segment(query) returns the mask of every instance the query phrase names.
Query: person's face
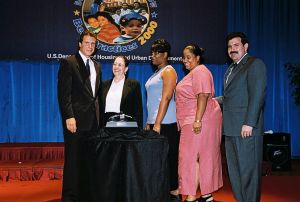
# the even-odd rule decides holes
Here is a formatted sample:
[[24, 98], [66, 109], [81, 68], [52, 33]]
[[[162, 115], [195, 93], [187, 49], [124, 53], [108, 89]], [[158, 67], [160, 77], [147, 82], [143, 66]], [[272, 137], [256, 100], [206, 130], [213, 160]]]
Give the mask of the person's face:
[[108, 19], [102, 16], [98, 16], [97, 20], [98, 20], [100, 26], [103, 26], [109, 23]]
[[247, 51], [248, 47], [248, 43], [247, 43], [243, 45], [240, 37], [235, 37], [228, 41], [227, 47], [227, 51], [229, 56], [233, 61], [235, 63], [239, 61], [245, 54]]
[[137, 8], [135, 9], [139, 8], [139, 4], [138, 3], [134, 3], [134, 8]]
[[142, 26], [140, 21], [136, 19], [133, 19], [129, 21], [127, 25], [123, 27], [124, 30], [126, 34], [135, 38], [140, 35], [142, 30]]
[[95, 18], [89, 18], [88, 21], [88, 23], [91, 27], [96, 28], [100, 26], [100, 25], [99, 21]]
[[191, 70], [197, 66], [199, 64], [200, 60], [200, 56], [197, 56], [190, 51], [189, 49], [185, 48], [183, 52], [183, 62], [185, 66], [186, 69], [190, 71]]
[[128, 69], [129, 68], [125, 66], [125, 63], [123, 58], [119, 57], [117, 57], [114, 62], [113, 65], [112, 70], [115, 77], [117, 77], [124, 76]]
[[80, 44], [79, 42], [79, 46], [81, 53], [87, 57], [89, 57], [94, 53], [96, 44], [96, 38], [95, 38], [87, 35], [83, 37], [83, 40]]
[[141, 15], [145, 15], [146, 14], [146, 10], [142, 10], [141, 13]]
[[153, 65], [158, 66], [158, 67], [166, 62], [167, 58], [167, 54], [166, 52], [164, 53], [156, 52], [152, 52], [151, 55], [151, 60]]
[[127, 4], [122, 4], [122, 8], [125, 10], [127, 10], [128, 6]]
[[106, 4], [105, 3], [101, 3], [99, 9], [99, 11], [103, 12], [104, 10], [105, 12]]

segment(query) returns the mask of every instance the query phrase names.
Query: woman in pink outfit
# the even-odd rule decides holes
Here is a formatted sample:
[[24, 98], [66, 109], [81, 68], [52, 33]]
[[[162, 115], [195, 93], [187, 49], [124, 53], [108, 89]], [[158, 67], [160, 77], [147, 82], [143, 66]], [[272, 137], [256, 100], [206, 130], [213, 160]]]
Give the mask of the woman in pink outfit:
[[[186, 68], [189, 72], [178, 84], [176, 88], [176, 111], [178, 125], [181, 132], [179, 150], [179, 194], [187, 195], [185, 201], [193, 201], [195, 202], [214, 201], [211, 193], [223, 186], [220, 147], [221, 141], [222, 119], [221, 110], [216, 100], [213, 99], [214, 95], [214, 86], [212, 74], [204, 65], [200, 65], [201, 58], [204, 50], [195, 45], [189, 45], [184, 48], [183, 55], [183, 62]], [[202, 196], [197, 200], [196, 193], [198, 188], [200, 188]]]

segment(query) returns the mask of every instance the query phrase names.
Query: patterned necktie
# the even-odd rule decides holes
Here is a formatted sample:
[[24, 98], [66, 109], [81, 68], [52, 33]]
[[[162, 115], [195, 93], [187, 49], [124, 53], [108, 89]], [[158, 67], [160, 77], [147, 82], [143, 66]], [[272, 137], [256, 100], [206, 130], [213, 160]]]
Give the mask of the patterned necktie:
[[90, 72], [89, 59], [87, 59], [86, 64], [86, 69], [89, 76], [90, 76]]
[[237, 65], [235, 62], [231, 67], [230, 66], [229, 72], [226, 77], [225, 83], [227, 84], [229, 78], [232, 73], [232, 72]]

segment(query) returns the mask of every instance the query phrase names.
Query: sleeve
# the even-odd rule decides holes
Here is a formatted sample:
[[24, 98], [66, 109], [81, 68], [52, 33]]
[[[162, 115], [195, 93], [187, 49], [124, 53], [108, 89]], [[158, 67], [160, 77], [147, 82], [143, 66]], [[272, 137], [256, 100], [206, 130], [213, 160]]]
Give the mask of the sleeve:
[[192, 73], [192, 88], [195, 95], [199, 94], [200, 93], [213, 93], [212, 90], [212, 83], [211, 78], [209, 72], [205, 69], [201, 67], [199, 68], [198, 66]]
[[135, 96], [136, 94], [135, 104], [136, 108], [135, 106], [135, 116], [139, 126], [140, 127], [142, 128], [143, 126], [143, 108], [142, 99], [140, 83], [137, 81], [136, 80]]
[[266, 84], [267, 80], [266, 71], [266, 67], [264, 63], [259, 59], [256, 59], [251, 65], [251, 66], [248, 71], [247, 85], [249, 97], [248, 98], [248, 102], [247, 115], [244, 124], [255, 127], [262, 111], [263, 106], [264, 104], [266, 92]]
[[104, 81], [102, 79], [102, 68], [100, 64], [98, 63], [97, 63], [99, 66], [100, 67], [99, 72], [99, 83], [100, 81], [99, 86], [98, 94], [99, 108], [99, 118], [100, 126], [103, 127], [104, 123], [104, 119], [103, 119], [105, 111], [105, 101], [103, 97], [104, 97]]
[[72, 70], [70, 65], [67, 60], [63, 59], [61, 62], [58, 73], [58, 84], [57, 88], [59, 105], [62, 117], [64, 120], [69, 118], [74, 117], [72, 106], [71, 94], [72, 90]]

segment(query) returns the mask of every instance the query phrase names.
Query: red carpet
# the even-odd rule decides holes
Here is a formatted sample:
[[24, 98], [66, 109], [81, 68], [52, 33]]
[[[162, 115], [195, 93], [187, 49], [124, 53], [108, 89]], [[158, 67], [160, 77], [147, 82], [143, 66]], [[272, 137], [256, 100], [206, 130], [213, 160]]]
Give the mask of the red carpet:
[[[16, 181], [12, 182], [0, 183], [0, 201], [3, 202], [60, 202], [61, 186], [61, 180], [41, 180], [39, 181]], [[263, 178], [262, 196], [261, 201], [264, 202], [295, 202], [299, 201], [300, 195], [299, 186], [300, 188], [300, 176], [267, 176]], [[223, 188], [214, 194], [214, 198], [220, 202], [235, 202], [227, 179], [225, 179], [225, 184]]]
[[[63, 149], [63, 144], [47, 143], [36, 143], [32, 144], [0, 144], [0, 202], [60, 202], [62, 181]], [[296, 202], [300, 200], [300, 161], [295, 161], [294, 169], [290, 172], [273, 172], [271, 175], [263, 177], [261, 202]], [[213, 195], [215, 200], [221, 202], [235, 202], [228, 179], [225, 176], [224, 181], [224, 187]]]

